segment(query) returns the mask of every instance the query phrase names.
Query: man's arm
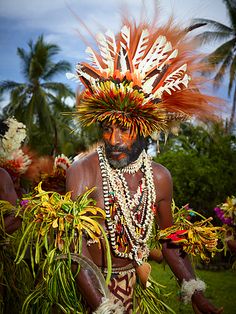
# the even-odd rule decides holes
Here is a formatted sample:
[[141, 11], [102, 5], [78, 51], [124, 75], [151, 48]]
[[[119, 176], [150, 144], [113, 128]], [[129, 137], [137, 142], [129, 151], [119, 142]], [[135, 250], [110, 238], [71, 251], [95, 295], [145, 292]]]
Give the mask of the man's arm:
[[17, 195], [14, 186], [13, 182], [9, 174], [5, 169], [1, 168], [0, 169], [0, 199], [3, 200], [10, 202], [11, 204], [15, 206], [16, 205]]
[[[170, 174], [168, 170], [160, 165], [154, 167], [154, 172], [155, 182], [157, 197], [157, 221], [160, 229], [164, 229], [170, 227], [173, 223], [173, 219], [171, 210], [172, 194], [172, 179]], [[182, 285], [183, 281], [189, 281], [196, 278], [191, 264], [187, 255], [183, 252], [179, 246], [173, 244], [168, 241], [163, 241], [162, 245], [162, 249], [163, 255], [165, 259], [172, 271], [176, 277], [180, 285]], [[192, 300], [193, 306], [195, 313], [221, 313], [224, 309], [217, 309], [206, 299], [201, 291], [195, 291], [192, 296]]]
[[[80, 271], [76, 277], [76, 283], [79, 290], [85, 299], [91, 310], [94, 311], [97, 309], [102, 302], [102, 298], [103, 296], [99, 290], [98, 284], [94, 280], [90, 271], [81, 267]], [[76, 161], [67, 171], [66, 178], [66, 191], [72, 191], [72, 199], [76, 199], [78, 195], [84, 192], [86, 186], [89, 186], [89, 182], [88, 177], [89, 169], [87, 169], [87, 164], [80, 163], [80, 161]], [[83, 237], [82, 254], [88, 258], [93, 261], [89, 252], [87, 244], [87, 241], [85, 237]], [[76, 272], [77, 266], [78, 265], [74, 264], [72, 269]]]
[[[98, 280], [95, 278], [93, 273], [88, 269], [83, 268], [81, 267], [79, 272], [75, 279], [76, 281], [76, 285], [86, 301], [86, 302], [92, 311], [95, 311], [99, 306], [102, 302], [102, 298], [103, 296], [101, 292], [100, 292]], [[92, 261], [92, 259], [87, 247], [87, 242], [85, 238], [83, 237], [82, 251], [82, 255], [88, 258]], [[73, 264], [72, 269], [75, 273], [77, 270], [77, 264]]]
[[[13, 182], [10, 176], [6, 170], [2, 168], [0, 168], [0, 199], [3, 200], [10, 202], [14, 207], [15, 205], [18, 197], [15, 190]], [[21, 218], [19, 217], [15, 217], [14, 213], [5, 216], [4, 219], [5, 229], [6, 233], [11, 234], [18, 229], [21, 225]]]

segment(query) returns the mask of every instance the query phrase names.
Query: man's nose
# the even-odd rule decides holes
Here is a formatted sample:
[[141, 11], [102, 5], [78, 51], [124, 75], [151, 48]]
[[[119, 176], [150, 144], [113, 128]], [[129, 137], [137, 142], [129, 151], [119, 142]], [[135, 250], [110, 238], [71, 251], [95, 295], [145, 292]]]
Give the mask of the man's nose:
[[120, 132], [117, 130], [113, 130], [110, 136], [110, 144], [113, 146], [117, 145], [121, 143], [121, 139]]

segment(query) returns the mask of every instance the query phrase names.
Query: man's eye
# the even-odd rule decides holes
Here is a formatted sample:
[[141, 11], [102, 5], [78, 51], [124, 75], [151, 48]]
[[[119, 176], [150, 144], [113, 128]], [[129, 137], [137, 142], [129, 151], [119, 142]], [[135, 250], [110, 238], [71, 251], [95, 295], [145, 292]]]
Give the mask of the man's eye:
[[103, 125], [102, 128], [102, 130], [106, 130], [110, 128], [109, 127], [108, 125]]
[[110, 132], [111, 131], [109, 127], [104, 127], [103, 130], [103, 132]]

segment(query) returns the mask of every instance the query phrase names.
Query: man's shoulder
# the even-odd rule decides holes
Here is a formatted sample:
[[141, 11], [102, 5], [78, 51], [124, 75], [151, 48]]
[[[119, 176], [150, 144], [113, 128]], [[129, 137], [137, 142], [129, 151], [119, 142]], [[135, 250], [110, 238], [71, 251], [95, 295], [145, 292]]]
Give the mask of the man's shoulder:
[[158, 179], [166, 179], [171, 180], [171, 174], [169, 170], [164, 166], [161, 164], [154, 161], [153, 160], [152, 165], [154, 176], [155, 177]]
[[90, 168], [98, 165], [98, 157], [97, 152], [95, 149], [94, 151], [87, 153], [82, 153], [78, 155], [75, 157], [73, 162], [69, 169], [78, 169], [76, 168], [88, 169]]
[[0, 167], [0, 176], [1, 180], [7, 181], [5, 180], [10, 181], [12, 180], [10, 175], [7, 170], [3, 169], [5, 168]]

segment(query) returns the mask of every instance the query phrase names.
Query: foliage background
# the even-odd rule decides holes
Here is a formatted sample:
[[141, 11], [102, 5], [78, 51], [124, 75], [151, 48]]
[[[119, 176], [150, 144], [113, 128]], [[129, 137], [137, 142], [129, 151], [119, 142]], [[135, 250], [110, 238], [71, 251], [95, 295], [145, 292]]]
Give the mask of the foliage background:
[[178, 207], [188, 203], [191, 208], [207, 216], [214, 215], [213, 209], [218, 204], [222, 203], [228, 195], [234, 195], [236, 186], [236, 138], [233, 134], [225, 133], [222, 123], [211, 123], [207, 125], [195, 125], [187, 123], [182, 125], [181, 132], [178, 137], [173, 137], [169, 139], [166, 145], [161, 145], [162, 151], [154, 159], [166, 167], [171, 173], [173, 180], [174, 198]]

